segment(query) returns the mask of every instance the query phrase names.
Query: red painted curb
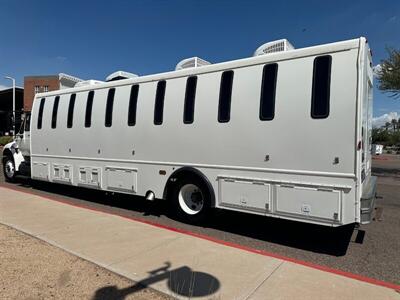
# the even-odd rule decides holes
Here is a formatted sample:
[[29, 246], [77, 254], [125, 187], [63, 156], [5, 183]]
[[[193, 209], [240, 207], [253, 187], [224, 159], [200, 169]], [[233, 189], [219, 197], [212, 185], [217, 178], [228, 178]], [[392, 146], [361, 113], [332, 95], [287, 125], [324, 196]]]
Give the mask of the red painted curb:
[[164, 225], [134, 217], [128, 217], [120, 214], [93, 208], [88, 206], [71, 203], [66, 200], [51, 196], [43, 195], [35, 191], [27, 191], [17, 187], [0, 184], [0, 187], [28, 194], [39, 196], [47, 200], [54, 201], [72, 206], [97, 212], [118, 216], [125, 219], [142, 223], [167, 230], [187, 235], [206, 240], [223, 245], [234, 248], [261, 255], [275, 258], [301, 265], [323, 271], [346, 277], [360, 281], [392, 289], [400, 292], [400, 285], [375, 279], [352, 273], [335, 269], [329, 267], [308, 262], [288, 257], [262, 250], [260, 250], [237, 244], [217, 239], [209, 236], [196, 233], [185, 230]]
[[373, 160], [385, 160], [386, 161], [390, 159], [386, 157], [385, 157], [372, 157]]

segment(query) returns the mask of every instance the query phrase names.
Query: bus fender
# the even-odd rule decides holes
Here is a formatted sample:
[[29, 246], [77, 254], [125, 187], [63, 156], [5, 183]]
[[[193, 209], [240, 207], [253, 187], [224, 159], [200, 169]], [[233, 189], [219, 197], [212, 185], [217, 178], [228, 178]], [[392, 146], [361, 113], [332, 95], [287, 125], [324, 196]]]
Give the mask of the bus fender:
[[208, 178], [202, 172], [197, 169], [193, 167], [190, 167], [186, 166], [188, 167], [183, 167], [176, 170], [170, 175], [168, 179], [164, 188], [163, 197], [163, 199], [168, 199], [168, 195], [175, 182], [180, 178], [189, 174], [196, 176], [199, 179], [203, 181], [206, 185], [210, 194], [211, 202], [211, 207], [215, 207], [215, 193], [212, 185]]
[[24, 158], [21, 152], [18, 147], [18, 144], [14, 141], [12, 141], [4, 146], [3, 151], [3, 161], [6, 156], [10, 156], [14, 159], [15, 169], [17, 171], [19, 171], [19, 168], [21, 164], [24, 160]]

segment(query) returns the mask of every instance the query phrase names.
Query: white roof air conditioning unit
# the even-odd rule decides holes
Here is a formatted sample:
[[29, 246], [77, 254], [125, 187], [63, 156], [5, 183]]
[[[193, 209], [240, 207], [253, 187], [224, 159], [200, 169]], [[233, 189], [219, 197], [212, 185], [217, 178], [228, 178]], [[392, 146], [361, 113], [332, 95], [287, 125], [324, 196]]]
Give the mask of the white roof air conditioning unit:
[[286, 39], [279, 39], [281, 40], [272, 41], [264, 44], [257, 48], [257, 50], [255, 51], [253, 56], [257, 56], [272, 53], [286, 51], [293, 50], [295, 49], [291, 43]]
[[124, 79], [135, 78], [139, 76], [136, 74], [131, 73], [123, 71], [117, 71], [107, 76], [106, 80], [107, 82], [112, 81]]
[[97, 84], [104, 83], [104, 81], [94, 80], [84, 80], [86, 81], [81, 81], [77, 83], [76, 83], [74, 87], [80, 87], [84, 86], [93, 85]]
[[179, 70], [183, 69], [200, 67], [202, 66], [211, 65], [211, 63], [198, 57], [193, 57], [185, 59], [184, 59], [179, 62], [176, 66], [175, 70]]

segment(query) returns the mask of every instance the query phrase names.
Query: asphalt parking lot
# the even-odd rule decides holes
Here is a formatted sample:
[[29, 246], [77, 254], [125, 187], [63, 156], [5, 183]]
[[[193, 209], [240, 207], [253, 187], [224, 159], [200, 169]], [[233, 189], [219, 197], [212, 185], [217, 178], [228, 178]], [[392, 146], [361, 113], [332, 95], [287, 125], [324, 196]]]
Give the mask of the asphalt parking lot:
[[[373, 222], [358, 229], [353, 226], [348, 226], [337, 229], [282, 220], [228, 211], [216, 211], [214, 216], [202, 226], [194, 226], [181, 223], [167, 216], [167, 204], [163, 201], [149, 202], [140, 197], [106, 193], [99, 191], [59, 185], [21, 179], [13, 185], [23, 189], [28, 189], [38, 194], [56, 197], [68, 202], [118, 214], [142, 219], [164, 225], [190, 231], [226, 241], [333, 268], [393, 283], [400, 284], [400, 157], [387, 155], [378, 157], [373, 160], [373, 173], [379, 175], [378, 182], [377, 216]], [[6, 185], [3, 176], [1, 172], [0, 183]]]

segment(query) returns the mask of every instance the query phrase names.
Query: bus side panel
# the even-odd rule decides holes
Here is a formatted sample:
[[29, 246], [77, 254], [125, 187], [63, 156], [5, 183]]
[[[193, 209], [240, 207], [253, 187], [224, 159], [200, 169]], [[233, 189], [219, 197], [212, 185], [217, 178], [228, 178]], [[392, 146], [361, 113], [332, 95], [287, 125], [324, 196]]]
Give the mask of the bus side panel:
[[[275, 117], [270, 121], [261, 121], [259, 117], [261, 84], [263, 65], [253, 65], [234, 69], [230, 122], [218, 123], [218, 100], [222, 71], [198, 74], [194, 120], [193, 124], [183, 124], [183, 112], [186, 77], [167, 79], [164, 105], [163, 124], [154, 125], [154, 101], [157, 82], [140, 83], [136, 126], [127, 126], [127, 114], [130, 86], [121, 86], [116, 88], [111, 127], [105, 127], [105, 117], [108, 89], [96, 89], [93, 106], [91, 127], [84, 127], [87, 91], [77, 93], [72, 129], [66, 127], [69, 98], [69, 93], [60, 96], [56, 129], [51, 128], [51, 122], [54, 96], [47, 97], [43, 117], [43, 129], [37, 130], [38, 100], [34, 104], [32, 122], [32, 178], [107, 190], [116, 190], [126, 193], [143, 195], [149, 190], [154, 191], [157, 198], [161, 198], [169, 176], [175, 170], [183, 166], [192, 166], [204, 173], [213, 185], [217, 199], [216, 206], [226, 208], [330, 225], [348, 224], [355, 221], [355, 195], [354, 166], [355, 148], [354, 123], [357, 79], [357, 49], [328, 54], [332, 56], [330, 111], [326, 119], [312, 119], [311, 114], [311, 99], [314, 56], [300, 58], [278, 62], [278, 78], [276, 92]], [[235, 198], [231, 189], [244, 192]], [[237, 182], [241, 188], [231, 183]]]

